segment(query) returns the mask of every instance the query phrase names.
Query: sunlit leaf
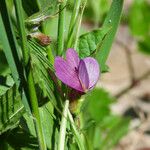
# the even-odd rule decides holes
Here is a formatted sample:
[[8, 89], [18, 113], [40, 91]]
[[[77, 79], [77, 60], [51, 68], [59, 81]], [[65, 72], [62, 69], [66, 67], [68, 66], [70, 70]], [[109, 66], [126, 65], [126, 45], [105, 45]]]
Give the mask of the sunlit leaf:
[[95, 30], [87, 33], [80, 36], [78, 42], [78, 46], [77, 50], [79, 51], [79, 56], [82, 58], [89, 56], [90, 56], [94, 53], [96, 53], [96, 50], [99, 44], [102, 44], [103, 41], [105, 36], [106, 36], [106, 35], [110, 30], [110, 28], [103, 28], [101, 29]]
[[[110, 119], [106, 121], [108, 121], [106, 125], [105, 119], [103, 122], [105, 122], [104, 124], [102, 123], [105, 128], [105, 132], [103, 133], [108, 133], [104, 135], [103, 138], [101, 145], [99, 145], [99, 148], [103, 150], [108, 149], [110, 149], [117, 144], [122, 137], [128, 132], [129, 123], [129, 119], [127, 118], [122, 118], [118, 116], [111, 116], [111, 114], [108, 118]], [[102, 127], [102, 133], [104, 129]], [[104, 118], [107, 119], [107, 118], [108, 117]]]
[[86, 101], [89, 101], [88, 108], [90, 114], [93, 119], [98, 122], [102, 120], [104, 118], [110, 113], [110, 110], [109, 105], [114, 101], [114, 97], [113, 99], [109, 94], [110, 93], [108, 93], [102, 89], [95, 89], [86, 97]]

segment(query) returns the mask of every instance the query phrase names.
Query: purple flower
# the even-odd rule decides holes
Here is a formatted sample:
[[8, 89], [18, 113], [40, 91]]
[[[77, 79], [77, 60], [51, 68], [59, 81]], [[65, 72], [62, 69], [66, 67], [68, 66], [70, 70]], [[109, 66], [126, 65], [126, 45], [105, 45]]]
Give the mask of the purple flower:
[[71, 48], [67, 50], [66, 55], [66, 60], [58, 56], [55, 59], [54, 68], [55, 66], [56, 75], [62, 82], [72, 88], [81, 92], [85, 92], [92, 89], [98, 81], [100, 72], [99, 67], [99, 65], [95, 59], [91, 57], [87, 57], [83, 59], [80, 59], [78, 56], [77, 52], [73, 49], [71, 49]]

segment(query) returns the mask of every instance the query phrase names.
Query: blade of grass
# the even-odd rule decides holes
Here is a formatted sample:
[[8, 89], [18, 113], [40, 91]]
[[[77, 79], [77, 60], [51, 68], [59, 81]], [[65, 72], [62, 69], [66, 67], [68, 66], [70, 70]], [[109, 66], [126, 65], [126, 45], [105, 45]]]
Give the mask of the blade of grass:
[[8, 12], [6, 5], [6, 4], [5, 0], [1, 0], [0, 11], [1, 11], [0, 18], [0, 36], [2, 43], [4, 52], [12, 74], [15, 82], [18, 87], [20, 87], [19, 89], [22, 94], [22, 101], [26, 109], [29, 113], [31, 112], [30, 109], [27, 99], [28, 95], [26, 91], [26, 84], [24, 74], [24, 70], [22, 66], [21, 61], [19, 57], [18, 47], [16, 40], [14, 36], [14, 32], [12, 28], [12, 26]]
[[24, 20], [23, 13], [22, 3], [21, 0], [16, 0], [14, 1], [16, 13], [20, 35], [22, 43], [21, 42], [23, 57], [24, 63], [26, 70], [27, 81], [29, 94], [30, 100], [32, 111], [32, 113], [35, 118], [35, 121], [34, 119], [36, 129], [39, 142], [40, 149], [42, 150], [46, 150], [46, 143], [44, 138], [44, 134], [42, 128], [40, 117], [38, 106], [38, 102], [36, 92], [34, 85], [34, 81], [32, 72], [31, 68], [32, 67], [27, 65], [30, 64], [29, 57], [29, 49], [26, 36], [25, 25], [23, 21]]
[[73, 33], [75, 25], [77, 20], [77, 18], [79, 11], [81, 0], [75, 0], [74, 3], [74, 7], [70, 22], [68, 34], [67, 41], [67, 48], [70, 48], [71, 46], [71, 45], [73, 38], [70, 38], [75, 35], [73, 35], [74, 31]]
[[112, 1], [111, 7], [104, 22], [102, 27], [110, 27], [111, 29], [111, 30], [106, 36], [100, 48], [100, 50], [97, 55], [96, 57], [101, 66], [101, 70], [102, 72], [106, 70], [106, 66], [105, 64], [111, 48], [113, 41], [115, 37], [115, 35], [117, 31], [118, 26], [119, 24], [122, 11], [123, 4], [123, 0], [113, 0], [113, 3]]
[[76, 26], [78, 27], [76, 27], [77, 29], [75, 33], [74, 47], [75, 51], [77, 48], [77, 44], [80, 30], [81, 23], [83, 14], [87, 1], [88, 0], [85, 0], [83, 5], [81, 9], [80, 16], [78, 13], [78, 22]]
[[[11, 48], [9, 43], [8, 40], [5, 28], [3, 22], [1, 14], [0, 15], [0, 34], [1, 32], [0, 37], [2, 42], [3, 50], [5, 54], [6, 58], [12, 73], [14, 79], [18, 86], [20, 83], [19, 78], [18, 67], [17, 67], [15, 58], [13, 57], [13, 53], [11, 52]], [[19, 60], [18, 61], [19, 63]]]
[[58, 33], [57, 40], [58, 42], [57, 55], [62, 55], [62, 54], [64, 47], [64, 32], [65, 28], [64, 30], [65, 16], [65, 8], [64, 8], [67, 2], [67, 0], [64, 0], [64, 2], [63, 0], [59, 6], [59, 10], [60, 14], [59, 12], [58, 27]]

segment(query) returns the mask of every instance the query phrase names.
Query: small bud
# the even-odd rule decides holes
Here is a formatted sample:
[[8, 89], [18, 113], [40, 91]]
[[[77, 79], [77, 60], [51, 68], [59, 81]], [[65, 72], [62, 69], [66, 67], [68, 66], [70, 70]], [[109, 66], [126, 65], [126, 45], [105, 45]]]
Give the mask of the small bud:
[[31, 37], [36, 39], [39, 44], [43, 46], [46, 46], [50, 44], [51, 42], [51, 41], [50, 37], [40, 32], [37, 32], [30, 34]]

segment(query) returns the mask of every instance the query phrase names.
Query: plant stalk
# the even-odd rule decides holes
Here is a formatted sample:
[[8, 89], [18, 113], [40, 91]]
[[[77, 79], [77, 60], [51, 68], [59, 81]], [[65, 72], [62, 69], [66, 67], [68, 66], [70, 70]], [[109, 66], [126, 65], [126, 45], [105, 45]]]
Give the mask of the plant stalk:
[[77, 44], [80, 31], [81, 23], [83, 14], [87, 1], [88, 0], [85, 0], [85, 1], [82, 7], [80, 15], [77, 16], [79, 16], [78, 19], [77, 28], [76, 26], [77, 29], [75, 33], [74, 47], [75, 51], [77, 48]]
[[46, 48], [47, 50], [48, 59], [53, 65], [54, 63], [54, 55], [53, 55], [51, 46], [50, 45]]
[[60, 14], [59, 12], [58, 27], [58, 34], [57, 38], [58, 42], [57, 55], [62, 55], [64, 47], [64, 36], [65, 28], [64, 30], [65, 16], [65, 9], [64, 8], [66, 4], [67, 0], [64, 0], [59, 6], [59, 10]]
[[42, 130], [42, 126], [41, 124], [39, 111], [38, 106], [38, 102], [36, 92], [34, 85], [34, 82], [31, 67], [29, 60], [29, 50], [26, 35], [25, 26], [23, 20], [24, 20], [23, 13], [22, 3], [21, 0], [14, 0], [15, 7], [19, 30], [21, 41], [22, 52], [23, 54], [24, 66], [26, 70], [27, 84], [28, 88], [29, 98], [31, 106], [32, 115], [34, 116], [35, 120], [34, 120], [36, 132], [37, 132], [37, 138], [38, 136], [40, 150], [46, 150], [46, 144], [44, 139], [44, 135]]
[[40, 116], [39, 112], [38, 105], [37, 97], [34, 85], [33, 76], [31, 70], [30, 70], [27, 78], [28, 80], [28, 85], [30, 100], [31, 101], [32, 113], [35, 119], [34, 121], [35, 125], [38, 138], [40, 149], [41, 150], [47, 150], [45, 141], [43, 132], [41, 123]]
[[75, 0], [74, 5], [74, 7], [70, 22], [68, 33], [67, 42], [67, 48], [69, 48], [71, 46], [73, 38], [70, 37], [74, 35], [73, 34], [74, 29], [77, 19], [77, 18], [79, 11], [81, 0]]
[[72, 116], [69, 110], [68, 111], [68, 116], [71, 126], [72, 130], [73, 128], [73, 132], [75, 136], [75, 138], [76, 140], [80, 150], [85, 150], [84, 146], [83, 141], [79, 132], [76, 127]]
[[14, 0], [15, 7], [17, 19], [19, 29], [21, 41], [22, 52], [23, 56], [24, 65], [26, 66], [28, 64], [29, 58], [29, 53], [27, 43], [27, 41], [25, 27], [23, 20], [24, 20], [22, 9], [22, 4], [20, 0]]
[[62, 117], [60, 128], [60, 133], [59, 137], [58, 150], [64, 150], [65, 144], [66, 129], [67, 127], [67, 117], [69, 104], [69, 100], [66, 100], [65, 103], [63, 112]]

